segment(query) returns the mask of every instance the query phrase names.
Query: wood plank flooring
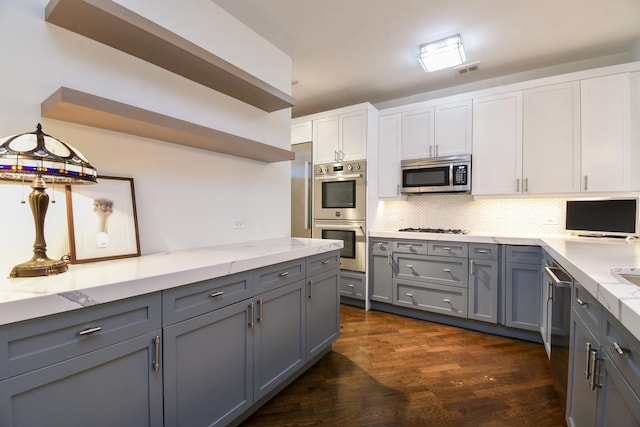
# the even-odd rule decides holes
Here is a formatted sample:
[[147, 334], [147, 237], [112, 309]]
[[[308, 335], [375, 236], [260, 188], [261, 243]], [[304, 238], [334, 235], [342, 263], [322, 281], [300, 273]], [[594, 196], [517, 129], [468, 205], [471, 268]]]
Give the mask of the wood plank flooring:
[[497, 427], [502, 426], [566, 426], [559, 402], [554, 391], [544, 347], [539, 344], [490, 335], [374, 311], [368, 312], [358, 308], [341, 305], [341, 337], [334, 343], [333, 351], [244, 422], [242, 426], [447, 426]]

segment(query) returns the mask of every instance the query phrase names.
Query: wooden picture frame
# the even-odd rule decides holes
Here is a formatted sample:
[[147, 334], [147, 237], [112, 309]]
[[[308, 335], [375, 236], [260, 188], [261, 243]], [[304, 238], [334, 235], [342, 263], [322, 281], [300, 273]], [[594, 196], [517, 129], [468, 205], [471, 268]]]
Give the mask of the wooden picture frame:
[[70, 250], [70, 262], [73, 264], [140, 256], [140, 248], [133, 178], [128, 178], [108, 176], [99, 176], [97, 184], [93, 185], [84, 185], [66, 186], [67, 215]]

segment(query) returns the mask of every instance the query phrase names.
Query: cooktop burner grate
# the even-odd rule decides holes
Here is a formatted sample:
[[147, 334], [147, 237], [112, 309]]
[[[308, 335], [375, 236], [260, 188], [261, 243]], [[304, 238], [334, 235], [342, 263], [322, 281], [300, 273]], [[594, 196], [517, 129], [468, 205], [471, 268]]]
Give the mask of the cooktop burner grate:
[[429, 233], [450, 234], [467, 234], [467, 231], [460, 229], [452, 229], [432, 228], [402, 228], [397, 231], [404, 232], [420, 232]]

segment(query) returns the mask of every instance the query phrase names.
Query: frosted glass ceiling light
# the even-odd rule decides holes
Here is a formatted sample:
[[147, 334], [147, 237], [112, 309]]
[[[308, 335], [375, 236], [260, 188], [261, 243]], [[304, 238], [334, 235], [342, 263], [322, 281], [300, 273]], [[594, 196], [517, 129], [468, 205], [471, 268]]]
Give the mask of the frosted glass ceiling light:
[[420, 51], [418, 58], [425, 71], [430, 72], [453, 67], [463, 64], [466, 59], [463, 46], [461, 40], [460, 35], [456, 35], [447, 38], [425, 44], [420, 46]]
[[33, 247], [33, 256], [31, 260], [15, 266], [10, 273], [10, 277], [31, 277], [49, 275], [61, 273], [67, 270], [67, 260], [50, 260], [46, 253], [46, 244], [44, 236], [44, 222], [49, 201], [49, 197], [45, 190], [47, 182], [67, 184], [94, 184], [97, 180], [97, 172], [79, 151], [61, 141], [42, 132], [42, 127], [38, 123], [36, 131], [7, 137], [0, 139], [0, 180], [31, 181], [32, 191], [29, 196], [29, 201], [35, 225], [35, 241]]

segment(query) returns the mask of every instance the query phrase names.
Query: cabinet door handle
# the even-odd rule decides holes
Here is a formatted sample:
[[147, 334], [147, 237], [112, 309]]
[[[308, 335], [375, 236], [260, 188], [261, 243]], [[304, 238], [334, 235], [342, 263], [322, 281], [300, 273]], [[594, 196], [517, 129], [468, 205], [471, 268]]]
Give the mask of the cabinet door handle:
[[585, 344], [586, 356], [586, 362], [584, 374], [585, 375], [585, 379], [589, 380], [591, 376], [592, 372], [591, 371], [591, 344], [592, 343], [588, 342]]
[[249, 328], [253, 328], [254, 324], [254, 302], [251, 302], [248, 308], [249, 308], [249, 317], [248, 326]]
[[329, 260], [325, 260], [321, 263], [324, 265], [328, 265], [330, 262]]
[[258, 315], [256, 320], [259, 324], [260, 323], [263, 321], [263, 300], [261, 297], [258, 301]]
[[444, 302], [449, 304], [450, 306], [451, 304], [451, 300], [446, 298], [442, 300]]
[[88, 328], [79, 332], [78, 335], [83, 336], [92, 334], [98, 332], [102, 330], [102, 327], [98, 326], [99, 327]]
[[429, 157], [433, 157], [433, 146], [431, 145], [429, 145]]
[[443, 247], [442, 250], [450, 252], [452, 249], [449, 247]]
[[591, 377], [589, 383], [590, 388], [593, 392], [597, 387], [601, 387], [601, 385], [595, 382], [598, 375], [599, 367], [599, 360], [597, 356], [598, 351], [595, 349], [591, 349], [590, 357], [591, 361], [591, 370], [592, 368]]
[[451, 269], [445, 268], [444, 267], [443, 272], [450, 273], [451, 273]]
[[153, 341], [155, 345], [155, 357], [153, 365], [154, 371], [158, 372], [160, 369], [160, 356], [161, 350], [160, 345], [161, 343], [160, 336], [156, 336]]
[[547, 290], [548, 294], [547, 297], [547, 301], [552, 301], [554, 300], [553, 295], [554, 290], [552, 282], [547, 282]]
[[390, 253], [389, 252], [387, 257], [388, 259], [388, 265], [391, 266], [392, 266], [392, 254]]
[[616, 352], [619, 356], [624, 356], [625, 354], [625, 352], [623, 348], [616, 342], [614, 342], [613, 345], [613, 347]]
[[488, 252], [488, 250], [482, 249], [478, 249], [476, 252], [480, 254], [487, 254]]
[[474, 264], [474, 260], [470, 260], [470, 275], [474, 275], [475, 271]]
[[409, 264], [406, 264], [405, 267], [406, 267], [413, 270], [414, 266], [413, 268], [413, 265]]
[[579, 298], [576, 298], [576, 302], [581, 306], [585, 306], [589, 305], [589, 303], [584, 301]]
[[313, 279], [310, 279], [309, 282], [309, 294], [308, 298], [311, 299], [313, 299]]
[[516, 192], [520, 192], [520, 180], [518, 177], [516, 180]]
[[584, 179], [584, 189], [585, 191], [588, 190], [588, 177], [589, 176], [585, 175], [583, 181]]
[[411, 293], [406, 293], [405, 296], [406, 296], [413, 299], [413, 294]]
[[524, 179], [523, 188], [523, 192], [528, 192], [528, 178], [526, 178]]
[[351, 283], [347, 285], [347, 287], [352, 288], [354, 288], [354, 284], [351, 284]]
[[210, 294], [211, 299], [212, 298], [215, 298], [223, 295], [224, 292], [222, 291], [216, 291], [218, 292], [214, 292]]
[[283, 271], [285, 272], [282, 272], [278, 275], [281, 277], [285, 277], [289, 275], [289, 272], [287, 271]]
[[413, 249], [413, 245], [409, 244], [407, 244], [406, 247], [408, 249]]

